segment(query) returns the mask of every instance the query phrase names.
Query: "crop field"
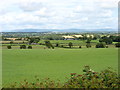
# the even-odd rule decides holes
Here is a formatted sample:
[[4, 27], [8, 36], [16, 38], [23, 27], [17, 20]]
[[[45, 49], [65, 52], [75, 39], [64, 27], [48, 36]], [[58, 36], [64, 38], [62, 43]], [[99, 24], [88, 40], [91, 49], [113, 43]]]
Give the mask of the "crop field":
[[[58, 42], [59, 46], [64, 45], [62, 46], [69, 47], [68, 44], [70, 42], [74, 43], [73, 44], [73, 48], [75, 49], [79, 49], [79, 46], [83, 47], [81, 48], [86, 48], [86, 40], [50, 40], [51, 44], [54, 46], [56, 46], [56, 42], [57, 44]], [[10, 44], [10, 41], [4, 41], [3, 40], [4, 44], [2, 44], [2, 48], [5, 49], [7, 49], [7, 45], [12, 45], [12, 49], [18, 49], [21, 47], [19, 46], [24, 44], [22, 43], [23, 41], [14, 41], [14, 43], [12, 44]], [[46, 40], [40, 40], [38, 44], [36, 45], [32, 45], [33, 49], [42, 49], [47, 46], [44, 45], [38, 45], [42, 43], [42, 44], [46, 44], [45, 43]], [[91, 43], [90, 43], [92, 47], [90, 48], [95, 48], [95, 46], [98, 42], [99, 44], [99, 40], [91, 40]], [[113, 42], [113, 44], [108, 45], [110, 49], [111, 48], [115, 48], [115, 45], [113, 45], [117, 42]], [[28, 46], [28, 44], [26, 42], [28, 41], [24, 41], [26, 45]], [[18, 44], [19, 43], [20, 43], [22, 44]], [[54, 47], [56, 48], [58, 47]]]
[[11, 83], [16, 82], [20, 82], [26, 79], [30, 81], [32, 81], [36, 75], [37, 76], [41, 78], [41, 79], [49, 77], [50, 78], [54, 80], [59, 80], [63, 83], [66, 79], [67, 76], [69, 79], [70, 73], [82, 73], [83, 66], [86, 65], [90, 65], [93, 70], [96, 71], [100, 71], [108, 67], [110, 67], [117, 71], [118, 69], [118, 49], [116, 48], [100, 48], [98, 49], [94, 48], [90, 48], [72, 49], [67, 49], [61, 48], [59, 49], [32, 49], [30, 50], [26, 49], [22, 50], [18, 49], [13, 49], [7, 50], [9, 49], [3, 49], [2, 52], [2, 57], [3, 73], [2, 71], [3, 77], [3, 86], [5, 86]]

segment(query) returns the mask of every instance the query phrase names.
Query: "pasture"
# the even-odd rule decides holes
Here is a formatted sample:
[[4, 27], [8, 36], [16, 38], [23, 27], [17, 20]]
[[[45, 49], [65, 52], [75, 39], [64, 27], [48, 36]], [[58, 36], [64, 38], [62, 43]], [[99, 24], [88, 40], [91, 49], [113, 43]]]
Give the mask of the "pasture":
[[59, 48], [57, 49], [33, 49], [29, 50], [27, 49], [23, 50], [17, 49], [13, 49], [7, 50], [9, 49], [3, 49], [2, 51], [2, 55], [3, 75], [3, 86], [5, 86], [11, 83], [15, 82], [19, 82], [24, 80], [25, 79], [29, 80], [27, 81], [32, 81], [36, 75], [42, 79], [42, 78], [46, 78], [48, 77], [54, 80], [59, 80], [62, 82], [63, 82], [67, 79], [64, 77], [69, 77], [70, 75], [70, 73], [82, 73], [83, 66], [86, 65], [90, 65], [93, 70], [96, 71], [100, 71], [108, 67], [112, 67], [114, 70], [118, 70], [118, 49], [116, 48], [102, 48], [104, 49], [99, 48], [99, 49], [94, 48], [70, 49]]
[[[86, 40], [50, 40], [51, 44], [54, 46], [56, 46], [56, 43], [58, 43], [60, 47], [61, 46], [62, 45], [66, 47], [69, 47], [68, 44], [70, 42], [74, 43], [73, 44], [73, 48], [75, 49], [79, 49], [79, 46], [82, 46], [82, 48], [86, 48]], [[5, 44], [2, 44], [2, 48], [5, 49], [7, 49], [7, 45], [11, 45], [12, 47], [12, 49], [19, 49], [21, 44], [22, 46], [24, 44], [28, 46], [27, 42], [28, 43], [27, 41], [24, 41], [26, 43], [22, 43], [23, 41], [14, 41], [14, 43], [12, 44], [10, 44], [10, 41], [1, 41]], [[46, 40], [40, 40], [37, 45], [32, 45], [33, 49], [42, 49], [47, 46], [44, 45], [45, 43]], [[99, 40], [91, 40], [91, 43], [90, 43], [92, 47], [90, 48], [95, 48], [96, 44], [99, 43]], [[113, 44], [108, 45], [110, 49], [111, 48], [115, 48], [115, 45], [113, 45], [117, 42], [113, 42]], [[43, 45], [39, 45], [39, 44], [43, 44]], [[59, 47], [55, 47], [55, 48], [59, 48]]]

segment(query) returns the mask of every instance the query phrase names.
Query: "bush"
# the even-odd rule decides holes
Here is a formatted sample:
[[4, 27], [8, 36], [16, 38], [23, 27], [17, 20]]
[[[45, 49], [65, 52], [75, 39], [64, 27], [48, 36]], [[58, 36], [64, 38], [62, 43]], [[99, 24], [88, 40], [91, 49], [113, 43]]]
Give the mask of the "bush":
[[118, 43], [117, 44], [116, 42], [115, 47], [120, 48], [120, 42]]
[[75, 73], [71, 73], [71, 77], [68, 81], [64, 86], [64, 87], [71, 88], [118, 88], [118, 86], [120, 82], [118, 78], [118, 77], [117, 73], [113, 71], [109, 68], [102, 71], [100, 73], [96, 72], [95, 73], [92, 69], [91, 70], [89, 66], [85, 66], [83, 70], [84, 74], [81, 75], [80, 73], [80, 75]]
[[86, 43], [90, 43], [92, 41], [89, 39], [87, 39]]
[[102, 38], [98, 41], [101, 42], [105, 42], [107, 44], [112, 44], [113, 40], [110, 38], [106, 36], [105, 36], [101, 37]]
[[96, 48], [105, 48], [105, 45], [102, 43], [98, 43], [96, 46]]
[[26, 49], [26, 45], [20, 45], [20, 49]]
[[55, 47], [59, 47], [59, 42], [58, 44], [57, 42]]
[[69, 48], [72, 48], [73, 44], [74, 43], [70, 42], [68, 44]]
[[104, 70], [100, 72], [96, 72], [92, 70], [89, 66], [84, 66], [83, 72], [85, 73], [81, 74], [73, 73], [69, 74], [72, 76], [64, 83], [60, 83], [59, 81], [56, 82], [52, 80], [50, 80], [50, 78], [43, 79], [41, 82], [40, 80], [36, 75], [35, 78], [35, 82], [29, 82], [26, 80], [22, 81], [24, 82], [19, 83], [15, 83], [10, 85], [12, 89], [13, 88], [17, 88], [15, 87], [20, 88], [110, 88], [112, 89], [117, 88], [119, 87], [119, 83], [120, 83], [118, 74], [110, 68]]
[[62, 49], [64, 46], [65, 45], [61, 45]]
[[29, 43], [29, 44], [34, 43], [38, 43], [40, 40], [40, 38], [38, 37], [34, 38], [30, 38], [28, 39]]
[[82, 48], [80, 45], [79, 48]]
[[39, 45], [43, 45], [43, 43], [39, 43]]
[[22, 46], [20, 44], [20, 49], [22, 49]]
[[51, 41], [45, 41], [45, 43], [46, 47], [54, 49], [54, 46], [49, 42]]
[[12, 49], [11, 45], [10, 45], [6, 47], [9, 49]]
[[91, 47], [90, 43], [87, 43], [86, 47], [89, 48]]
[[13, 44], [15, 42], [11, 41], [10, 40], [10, 44]]
[[32, 49], [32, 46], [28, 46], [28, 49]]
[[54, 46], [52, 46], [52, 49], [54, 49]]

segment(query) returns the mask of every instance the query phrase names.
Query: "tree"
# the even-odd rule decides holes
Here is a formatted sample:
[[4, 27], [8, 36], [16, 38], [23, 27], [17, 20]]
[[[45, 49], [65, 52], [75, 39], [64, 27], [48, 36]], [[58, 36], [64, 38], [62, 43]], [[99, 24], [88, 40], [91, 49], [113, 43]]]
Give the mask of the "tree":
[[61, 45], [62, 48], [64, 48], [64, 45]]
[[104, 41], [101, 39], [99, 39], [100, 44], [102, 42]]
[[114, 45], [118, 48], [120, 48], [120, 42], [119, 42]]
[[35, 38], [34, 41], [34, 43], [37, 43], [41, 40], [39, 38]]
[[91, 40], [89, 39], [87, 39], [86, 43], [90, 43]]
[[11, 46], [13, 43], [13, 41], [10, 41]]
[[64, 40], [64, 39], [61, 34], [47, 34], [49, 35], [45, 35], [42, 37], [41, 38], [45, 40]]
[[87, 48], [90, 48], [91, 46], [90, 42], [89, 44], [88, 42], [86, 45]]
[[32, 49], [32, 46], [28, 46], [28, 49]]
[[20, 49], [26, 49], [26, 45], [20, 45]]
[[28, 39], [29, 43], [29, 44], [34, 43], [38, 43], [40, 40], [40, 38], [30, 38]]
[[103, 37], [98, 41], [101, 42], [105, 42], [107, 44], [112, 44], [113, 40], [110, 38], [105, 36]]
[[10, 49], [12, 48], [11, 45], [8, 45], [7, 48]]
[[120, 42], [120, 36], [116, 36], [114, 40], [116, 42]]
[[96, 48], [105, 48], [105, 45], [102, 43], [98, 43], [96, 46]]
[[86, 47], [89, 48], [91, 47], [90, 41], [92, 40], [88, 39], [87, 39], [86, 43]]
[[82, 48], [80, 45], [79, 48]]
[[108, 45], [104, 46], [107, 48], [108, 48]]
[[98, 38], [95, 36], [94, 35], [93, 40], [96, 40]]
[[111, 40], [113, 39], [107, 38], [103, 41], [107, 44], [112, 44], [113, 41]]
[[54, 46], [49, 42], [51, 41], [45, 41], [45, 45], [49, 48], [55, 49], [54, 48]]
[[28, 39], [29, 43], [30, 44], [34, 42], [34, 39], [32, 38], [30, 38]]
[[73, 45], [72, 42], [69, 42], [68, 46], [69, 46], [71, 49]]
[[56, 43], [56, 47], [59, 47], [59, 43]]
[[113, 42], [120, 42], [120, 36], [112, 36], [112, 35], [108, 38], [112, 39]]

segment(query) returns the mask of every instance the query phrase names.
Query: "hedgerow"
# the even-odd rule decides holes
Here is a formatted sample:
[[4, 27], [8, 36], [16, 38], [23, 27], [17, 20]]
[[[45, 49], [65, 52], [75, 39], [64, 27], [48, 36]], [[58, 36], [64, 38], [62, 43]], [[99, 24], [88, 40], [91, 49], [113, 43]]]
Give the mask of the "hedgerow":
[[36, 76], [35, 77], [35, 81], [33, 82], [29, 82], [26, 80], [25, 80], [22, 82], [21, 83], [17, 82], [14, 83], [8, 86], [8, 87], [13, 88], [118, 88], [120, 84], [119, 77], [117, 73], [110, 68], [104, 70], [100, 72], [96, 72], [89, 68], [91, 67], [87, 66], [84, 66], [83, 72], [85, 73], [83, 74], [72, 73], [71, 72], [70, 77], [66, 82], [62, 83], [60, 81], [56, 81], [52, 80], [49, 78], [48, 78], [41, 80]]

